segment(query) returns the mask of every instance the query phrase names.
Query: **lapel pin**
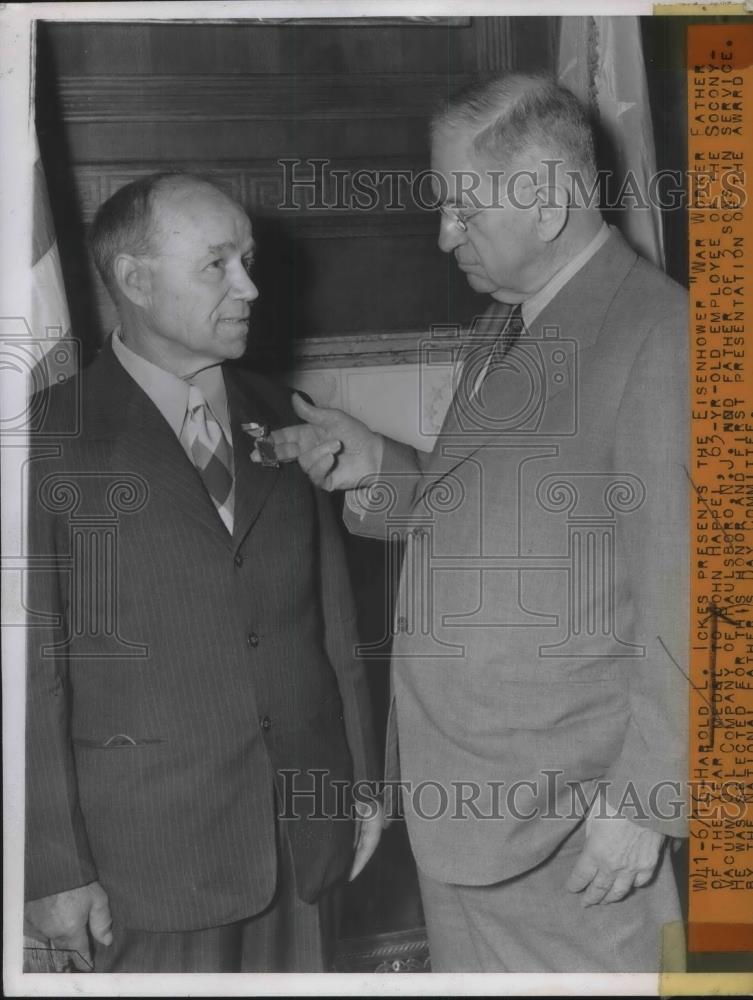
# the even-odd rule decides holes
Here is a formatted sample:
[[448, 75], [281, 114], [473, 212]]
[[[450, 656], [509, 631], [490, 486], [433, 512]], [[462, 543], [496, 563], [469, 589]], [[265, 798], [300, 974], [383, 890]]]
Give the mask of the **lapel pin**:
[[269, 436], [268, 426], [254, 422], [248, 422], [246, 423], [241, 423], [241, 428], [254, 442], [254, 450], [259, 456], [261, 465], [273, 468], [279, 468], [280, 464], [275, 451], [274, 443]]

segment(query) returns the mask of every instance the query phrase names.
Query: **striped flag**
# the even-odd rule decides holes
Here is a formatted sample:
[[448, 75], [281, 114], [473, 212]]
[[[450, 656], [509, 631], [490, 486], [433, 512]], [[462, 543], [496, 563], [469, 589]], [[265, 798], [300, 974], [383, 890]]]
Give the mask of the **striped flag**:
[[31, 372], [31, 392], [36, 391], [44, 386], [60, 381], [75, 373], [78, 359], [78, 344], [71, 339], [71, 326], [54, 225], [45, 176], [37, 144], [33, 183], [31, 324], [36, 363]]
[[612, 195], [622, 192], [624, 209], [615, 212], [615, 220], [633, 249], [660, 267], [664, 268], [664, 246], [660, 206], [649, 201], [649, 180], [656, 171], [656, 156], [645, 66], [642, 49], [639, 18], [634, 16], [575, 16], [561, 18], [558, 66], [559, 81], [589, 106], [606, 134], [615, 159], [611, 165], [619, 175], [611, 179], [609, 190]]
[[[35, 160], [33, 170], [32, 201], [31, 322], [25, 325], [27, 336], [7, 340], [6, 345], [10, 350], [4, 365], [6, 376], [17, 376], [26, 382], [26, 411], [15, 414], [7, 422], [7, 428], [11, 433], [31, 430], [43, 416], [43, 408], [36, 400], [29, 404], [35, 393], [76, 373], [79, 359], [78, 342], [71, 337], [71, 326], [48, 191], [38, 145], [35, 138]], [[23, 939], [23, 973], [70, 971], [73, 951], [53, 949], [50, 942], [32, 934], [25, 928]], [[21, 604], [22, 598], [13, 596], [25, 613], [27, 624], [29, 620], [28, 604]]]

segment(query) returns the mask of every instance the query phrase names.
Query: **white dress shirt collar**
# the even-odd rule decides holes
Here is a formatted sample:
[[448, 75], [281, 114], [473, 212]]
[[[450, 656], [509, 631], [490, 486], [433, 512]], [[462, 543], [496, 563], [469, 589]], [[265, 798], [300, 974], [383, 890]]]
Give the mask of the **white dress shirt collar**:
[[555, 296], [596, 253], [604, 244], [611, 235], [609, 226], [604, 222], [595, 236], [585, 247], [562, 268], [538, 291], [522, 303], [522, 318], [528, 328], [531, 324]]
[[228, 441], [232, 444], [226, 389], [220, 364], [205, 368], [188, 379], [183, 379], [161, 368], [129, 348], [122, 339], [121, 331], [119, 327], [112, 334], [112, 348], [117, 360], [157, 407], [175, 434], [180, 438], [186, 414], [189, 382], [200, 388], [215, 418], [219, 423]]

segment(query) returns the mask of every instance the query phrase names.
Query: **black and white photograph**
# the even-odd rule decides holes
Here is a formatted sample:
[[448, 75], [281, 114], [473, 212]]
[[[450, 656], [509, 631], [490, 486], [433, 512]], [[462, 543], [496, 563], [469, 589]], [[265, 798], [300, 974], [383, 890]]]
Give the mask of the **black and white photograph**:
[[[259, 2], [2, 4], [3, 51], [17, 57], [2, 84], [14, 115], [4, 117], [2, 371], [4, 748], [6, 792], [5, 974], [7, 995], [534, 994], [658, 994], [664, 974], [719, 970], [687, 947], [689, 819], [698, 798], [690, 768], [692, 510], [689, 214], [701, 192], [688, 152], [687, 16], [652, 14], [650, 5]], [[745, 204], [745, 177], [734, 160], [722, 179], [727, 209]], [[723, 972], [749, 971], [752, 947], [731, 956]], [[705, 13], [705, 23], [739, 27], [746, 16]]]

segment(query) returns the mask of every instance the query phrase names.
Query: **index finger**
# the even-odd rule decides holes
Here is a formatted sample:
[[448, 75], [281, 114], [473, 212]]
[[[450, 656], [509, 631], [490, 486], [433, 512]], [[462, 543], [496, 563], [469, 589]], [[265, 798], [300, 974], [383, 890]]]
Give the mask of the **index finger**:
[[306, 432], [311, 430], [304, 424], [299, 425], [292, 425], [282, 428], [271, 430], [269, 436], [272, 440], [276, 448], [281, 444], [294, 443], [298, 443]]
[[[275, 455], [280, 462], [289, 462], [298, 458], [302, 453], [300, 445], [296, 442], [275, 442], [274, 446], [275, 450]], [[252, 455], [252, 461], [262, 461], [254, 457], [255, 452]]]

